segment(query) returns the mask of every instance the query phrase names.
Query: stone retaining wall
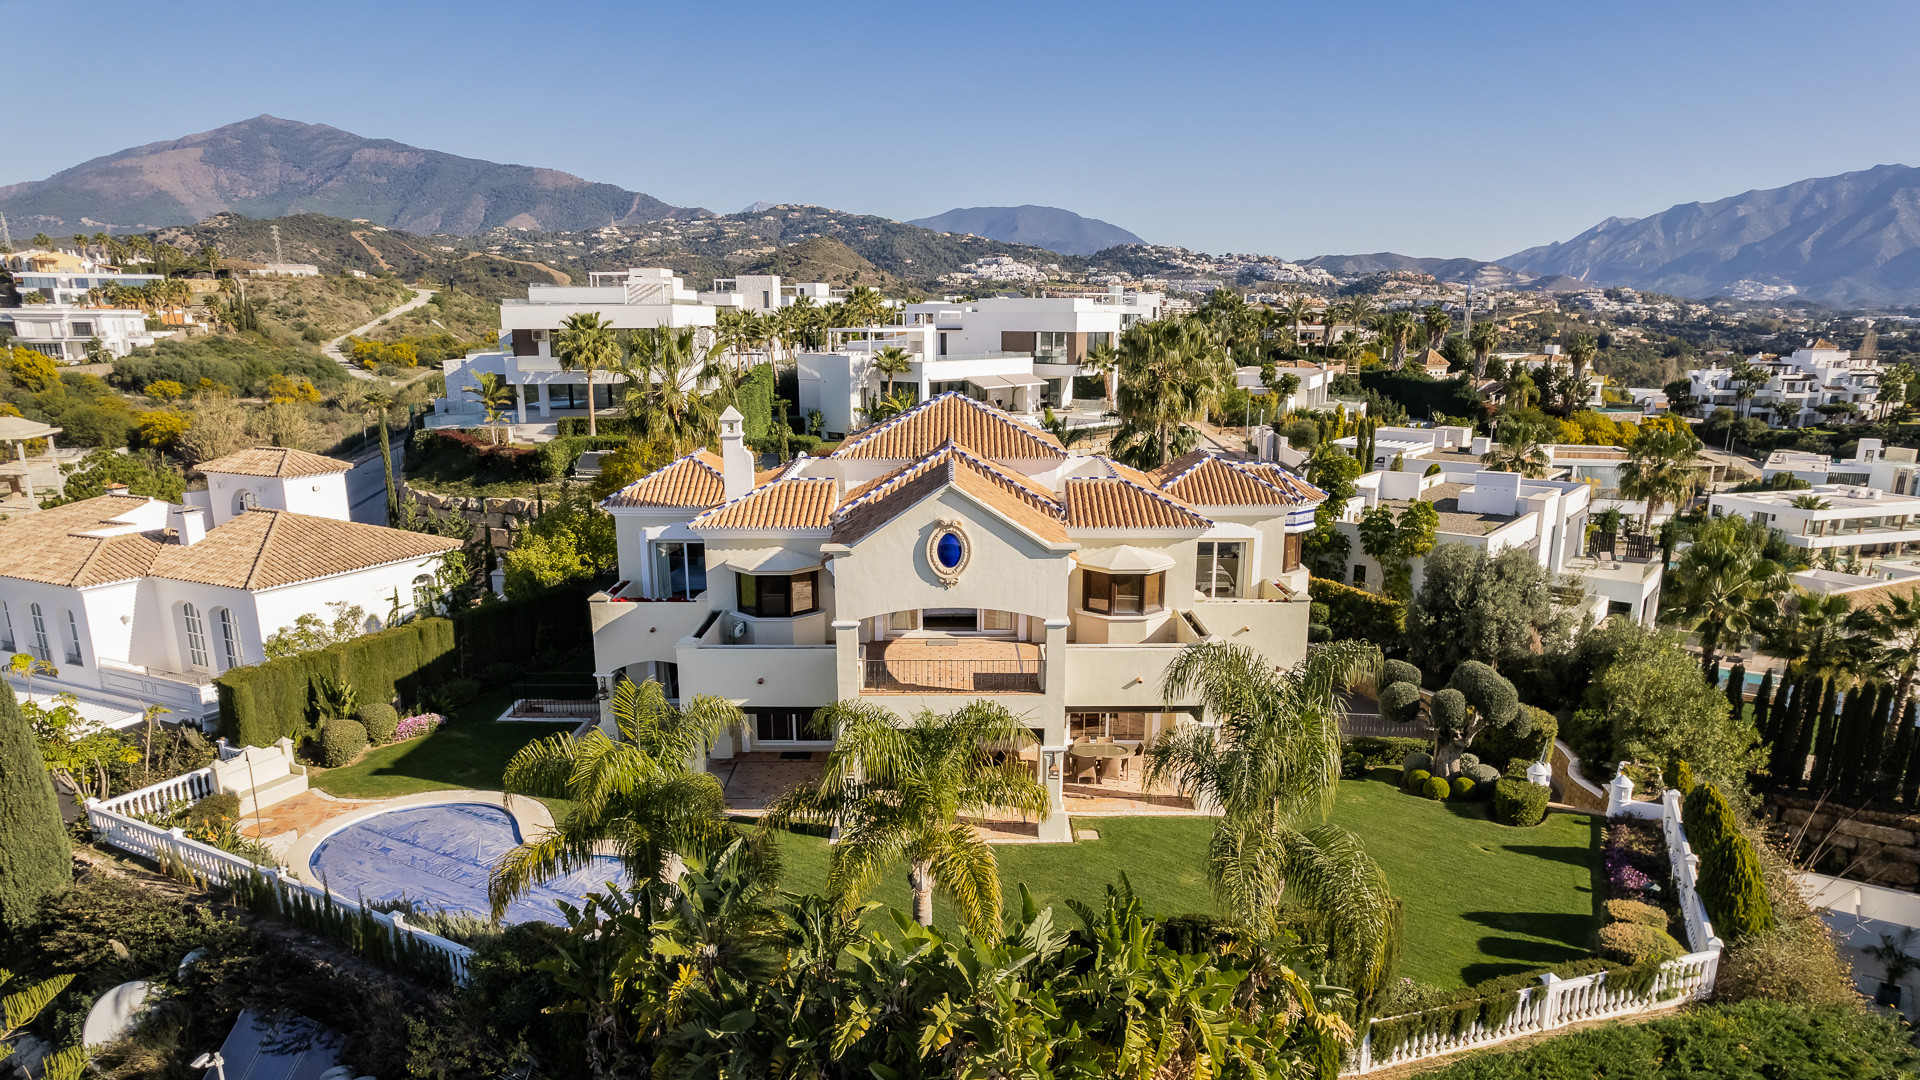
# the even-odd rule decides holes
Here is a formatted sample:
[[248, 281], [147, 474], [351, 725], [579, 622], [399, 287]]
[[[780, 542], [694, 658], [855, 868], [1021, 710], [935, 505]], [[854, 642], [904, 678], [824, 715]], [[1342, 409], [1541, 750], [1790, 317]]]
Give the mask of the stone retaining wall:
[[1789, 836], [1799, 838], [1799, 854], [1811, 858], [1817, 851], [1820, 855], [1809, 869], [1825, 874], [1911, 891], [1920, 891], [1920, 815], [1859, 809], [1822, 803], [1812, 797], [1776, 792], [1765, 795], [1764, 811], [1769, 818], [1785, 826]]
[[498, 549], [510, 548], [518, 538], [520, 532], [532, 519], [534, 508], [533, 500], [522, 498], [486, 498], [443, 495], [403, 485], [401, 489], [402, 500], [411, 502], [424, 513], [440, 516], [458, 516], [474, 524], [476, 529], [485, 530], [492, 546]]

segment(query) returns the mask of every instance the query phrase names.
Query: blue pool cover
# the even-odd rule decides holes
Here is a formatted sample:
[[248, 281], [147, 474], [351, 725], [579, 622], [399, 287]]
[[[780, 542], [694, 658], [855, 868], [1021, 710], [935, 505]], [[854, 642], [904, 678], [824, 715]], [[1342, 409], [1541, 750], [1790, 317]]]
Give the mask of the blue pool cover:
[[[464, 910], [484, 917], [488, 915], [487, 885], [491, 868], [502, 855], [521, 842], [513, 820], [503, 809], [485, 804], [451, 804], [388, 811], [346, 827], [326, 838], [315, 850], [310, 861], [312, 876], [337, 894], [373, 902], [406, 899], [418, 910]], [[608, 881], [624, 886], [627, 874], [616, 859], [602, 858], [593, 866], [534, 887], [507, 909], [505, 923], [543, 921], [565, 925], [558, 902], [578, 905], [587, 892], [605, 891]]]

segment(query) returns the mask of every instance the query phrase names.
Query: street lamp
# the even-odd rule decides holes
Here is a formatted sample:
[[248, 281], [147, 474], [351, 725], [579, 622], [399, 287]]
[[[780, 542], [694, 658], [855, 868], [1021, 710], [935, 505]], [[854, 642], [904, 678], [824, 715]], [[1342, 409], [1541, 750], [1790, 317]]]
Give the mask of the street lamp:
[[215, 1073], [216, 1080], [226, 1080], [224, 1072], [224, 1058], [220, 1053], [215, 1052], [201, 1054], [190, 1063], [190, 1067], [198, 1069], [212, 1068]]

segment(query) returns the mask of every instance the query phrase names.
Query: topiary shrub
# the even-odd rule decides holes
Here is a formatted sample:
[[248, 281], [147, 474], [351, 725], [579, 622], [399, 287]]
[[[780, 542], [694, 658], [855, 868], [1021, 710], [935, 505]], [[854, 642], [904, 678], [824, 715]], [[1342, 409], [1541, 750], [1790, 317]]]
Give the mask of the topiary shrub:
[[1467, 697], [1457, 689], [1449, 688], [1436, 692], [1433, 696], [1429, 707], [1431, 722], [1436, 731], [1447, 732], [1457, 732], [1463, 730], [1467, 720], [1468, 704]]
[[1451, 781], [1450, 785], [1452, 798], [1458, 800], [1467, 800], [1474, 797], [1476, 783], [1471, 779], [1464, 776], [1456, 776]]
[[1421, 791], [1426, 781], [1431, 778], [1431, 774], [1424, 769], [1417, 769], [1407, 772], [1403, 778], [1403, 785], [1408, 791], [1417, 793]]
[[1539, 825], [1544, 819], [1550, 793], [1547, 787], [1530, 783], [1523, 779], [1505, 777], [1496, 781], [1493, 788], [1493, 811], [1495, 820], [1503, 824], [1522, 827]]
[[1471, 780], [1477, 787], [1491, 785], [1500, 779], [1501, 775], [1497, 769], [1485, 763], [1477, 763], [1462, 769], [1461, 775]]
[[1599, 933], [1600, 952], [1605, 956], [1632, 965], [1663, 962], [1685, 954], [1685, 951], [1675, 939], [1663, 929], [1638, 923], [1616, 922], [1603, 927]]
[[1402, 771], [1408, 773], [1418, 770], [1425, 770], [1430, 772], [1432, 765], [1432, 757], [1426, 753], [1417, 751], [1408, 753], [1401, 761]]
[[368, 747], [368, 736], [366, 728], [358, 721], [346, 718], [335, 718], [326, 722], [321, 729], [318, 742], [320, 763], [323, 767], [332, 768], [343, 766], [349, 763]]
[[1412, 684], [1417, 690], [1423, 678], [1421, 670], [1413, 664], [1398, 659], [1384, 661], [1377, 685], [1384, 690], [1386, 686], [1401, 684]]
[[238, 821], [241, 810], [241, 800], [238, 794], [230, 792], [218, 792], [198, 800], [186, 810], [184, 824], [190, 827], [217, 826], [224, 822]]
[[1740, 833], [1733, 811], [1716, 785], [1699, 781], [1683, 800], [1682, 816], [1690, 846], [1699, 857], [1697, 889], [1718, 934], [1729, 942], [1772, 929], [1775, 923], [1758, 854], [1749, 840]]
[[1446, 779], [1438, 777], [1430, 777], [1421, 784], [1420, 793], [1426, 798], [1437, 801], [1446, 799], [1450, 789]]
[[1456, 759], [1456, 765], [1463, 772], [1468, 768], [1480, 764], [1480, 758], [1471, 752], [1459, 754]]
[[391, 742], [400, 720], [397, 710], [393, 706], [383, 703], [372, 703], [360, 707], [356, 713], [356, 718], [363, 726], [371, 743], [375, 745], [383, 745]]
[[1348, 778], [1358, 778], [1363, 776], [1367, 769], [1366, 758], [1358, 752], [1347, 752], [1342, 759], [1342, 774]]
[[1398, 724], [1407, 724], [1419, 718], [1422, 699], [1418, 685], [1406, 682], [1398, 682], [1387, 686], [1379, 692], [1379, 705], [1383, 718]]
[[1664, 931], [1669, 925], [1668, 915], [1659, 908], [1639, 901], [1624, 899], [1612, 899], [1604, 904], [1609, 921], [1655, 927]]

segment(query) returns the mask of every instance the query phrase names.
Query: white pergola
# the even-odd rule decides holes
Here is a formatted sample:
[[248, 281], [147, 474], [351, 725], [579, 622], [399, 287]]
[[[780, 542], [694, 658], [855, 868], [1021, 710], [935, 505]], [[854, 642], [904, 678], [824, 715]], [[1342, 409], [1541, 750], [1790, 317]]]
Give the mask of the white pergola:
[[10, 417], [0, 416], [0, 444], [11, 443], [17, 460], [4, 468], [4, 472], [20, 475], [26, 497], [31, 501], [33, 496], [33, 487], [28, 470], [27, 442], [34, 439], [45, 439], [47, 443], [46, 457], [49, 462], [55, 459], [54, 435], [61, 433], [63, 429], [20, 417]]

